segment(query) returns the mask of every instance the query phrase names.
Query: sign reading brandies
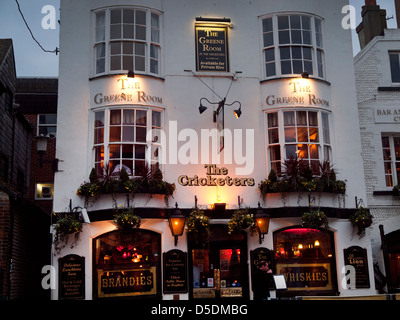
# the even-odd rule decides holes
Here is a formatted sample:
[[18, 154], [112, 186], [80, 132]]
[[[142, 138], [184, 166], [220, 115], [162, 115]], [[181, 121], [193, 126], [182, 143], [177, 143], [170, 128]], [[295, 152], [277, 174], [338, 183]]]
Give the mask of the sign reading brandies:
[[229, 63], [228, 40], [228, 31], [227, 27], [219, 27], [203, 25], [196, 25], [195, 28], [196, 60], [196, 71], [206, 71], [229, 72]]

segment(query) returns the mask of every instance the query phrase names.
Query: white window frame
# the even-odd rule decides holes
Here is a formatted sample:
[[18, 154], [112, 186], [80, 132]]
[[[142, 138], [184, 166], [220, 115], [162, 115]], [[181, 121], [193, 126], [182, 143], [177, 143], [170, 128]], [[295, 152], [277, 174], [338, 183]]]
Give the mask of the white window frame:
[[[396, 163], [398, 163], [400, 168], [400, 159], [396, 161], [396, 154], [395, 149], [394, 138], [399, 138], [400, 140], [400, 134], [386, 133], [381, 133], [382, 158], [383, 160], [384, 186], [387, 188], [392, 188], [400, 183], [400, 177], [397, 176], [396, 171]], [[389, 139], [389, 148], [383, 147], [383, 137], [388, 137]], [[385, 150], [387, 150], [389, 149], [390, 153], [390, 160], [385, 160], [384, 154]], [[390, 170], [391, 170], [390, 174], [386, 173], [385, 164], [386, 163], [390, 163]], [[388, 185], [387, 181], [386, 176], [390, 176], [391, 177], [392, 185]]]
[[[55, 138], [57, 134], [57, 114], [51, 114], [47, 113], [49, 114], [38, 114], [37, 117], [37, 136], [41, 135], [40, 134], [40, 127], [55, 127], [55, 136], [54, 134]], [[48, 115], [55, 116], [56, 118], [56, 122], [54, 123], [50, 123], [42, 124], [40, 121], [40, 117], [42, 116], [46, 116]], [[50, 136], [50, 134], [45, 135], [48, 136]]]
[[[134, 69], [135, 74], [144, 74], [159, 77], [162, 75], [161, 51], [162, 47], [162, 27], [163, 23], [162, 18], [163, 17], [161, 12], [151, 9], [143, 7], [125, 6], [116, 6], [114, 7], [104, 8], [93, 11], [92, 28], [93, 32], [92, 39], [93, 46], [92, 59], [93, 63], [92, 70], [92, 75], [95, 77], [111, 74], [117, 74], [126, 73], [131, 70], [123, 69], [111, 70], [111, 43], [116, 42], [144, 43], [145, 47], [145, 66], [144, 71]], [[120, 39], [110, 39], [111, 17], [111, 10], [124, 10], [145, 11], [146, 17], [145, 33], [146, 37], [145, 40], [126, 38], [125, 39], [122, 34]], [[102, 12], [106, 13], [105, 14], [104, 40], [96, 41], [96, 15]], [[96, 53], [96, 46], [104, 43], [104, 72], [97, 72]], [[159, 24], [158, 28], [152, 26], [152, 16], [153, 14], [157, 15], [159, 19]], [[152, 31], [158, 30], [159, 42], [152, 41]], [[158, 61], [158, 72], [152, 72], [152, 63], [150, 62], [156, 60]], [[156, 48], [158, 57], [154, 57], [152, 48]], [[132, 54], [134, 61], [135, 57], [135, 50]], [[123, 64], [121, 62], [121, 68], [123, 68]], [[121, 57], [123, 54], [121, 51]], [[135, 64], [133, 60], [133, 65]]]
[[[96, 168], [96, 164], [103, 162], [103, 165], [109, 163], [110, 159], [110, 145], [141, 145], [145, 146], [145, 163], [150, 166], [158, 163], [158, 166], [162, 172], [163, 156], [163, 147], [165, 143], [163, 133], [162, 131], [164, 126], [164, 114], [163, 109], [154, 107], [138, 106], [130, 106], [123, 105], [119, 106], [107, 107], [93, 110], [92, 132], [93, 135], [91, 140], [92, 150], [92, 155], [91, 168]], [[136, 129], [135, 132], [135, 141], [122, 141], [116, 142], [110, 141], [110, 127], [115, 125], [110, 125], [110, 115], [112, 110], [123, 110], [135, 110], [146, 111], [146, 129], [147, 127], [146, 135], [150, 128], [153, 129], [153, 138], [154, 136], [154, 131], [158, 131], [157, 138], [158, 136], [157, 142], [140, 142], [136, 141]], [[95, 112], [104, 112], [103, 142], [95, 143]], [[152, 112], [160, 112], [160, 119], [161, 125], [160, 127], [152, 125]], [[103, 158], [96, 162], [96, 147], [100, 147], [104, 145], [104, 153]], [[133, 153], [131, 158], [125, 158], [129, 161], [133, 161], [132, 172], [131, 177], [138, 177], [135, 174], [135, 160], [143, 160], [141, 159], [135, 159], [135, 154]], [[153, 157], [155, 148], [158, 148], [158, 157]], [[119, 159], [121, 165], [123, 161], [122, 151]], [[123, 127], [122, 120], [120, 126]], [[137, 127], [136, 124], [131, 127]], [[120, 140], [124, 140], [122, 136]], [[151, 152], [147, 151], [151, 148]], [[114, 175], [118, 174], [115, 171]]]
[[[304, 142], [294, 142], [285, 142], [284, 112], [296, 111], [309, 111], [317, 113], [319, 142], [311, 142], [318, 146], [318, 160], [320, 163], [326, 160], [332, 162], [332, 140], [330, 112], [325, 110], [300, 107], [297, 108], [271, 109], [264, 111], [264, 118], [266, 131], [265, 135], [267, 160], [267, 172], [270, 172], [272, 166], [270, 152], [271, 147], [276, 146], [280, 146], [280, 156], [281, 170], [282, 170], [284, 161], [288, 158], [286, 151], [286, 145], [290, 145], [308, 144]], [[269, 129], [268, 122], [268, 114], [277, 112], [278, 118], [278, 143], [269, 143], [269, 137], [268, 133]], [[327, 114], [327, 120], [328, 128], [324, 128], [323, 114]], [[310, 156], [305, 160], [310, 164], [312, 159], [310, 159]]]
[[[260, 17], [260, 29], [261, 38], [260, 42], [262, 50], [262, 75], [265, 80], [283, 77], [298, 77], [301, 73], [282, 74], [281, 61], [281, 52], [280, 48], [285, 47], [290, 47], [290, 54], [292, 54], [292, 47], [311, 48], [311, 53], [313, 74], [309, 77], [321, 79], [326, 79], [325, 61], [324, 57], [323, 40], [325, 34], [323, 29], [324, 25], [323, 22], [324, 20], [320, 17], [301, 12], [292, 12], [288, 13], [277, 13]], [[292, 41], [287, 44], [279, 44], [278, 16], [305, 16], [310, 18], [310, 22], [311, 44], [298, 43], [292, 43]], [[267, 19], [272, 18], [272, 30], [273, 40], [272, 45], [264, 46], [264, 37], [263, 20]], [[266, 65], [266, 51], [273, 48], [274, 55], [275, 71], [275, 75], [267, 76]], [[321, 29], [321, 33], [317, 32], [316, 27], [316, 20], [320, 21]], [[291, 61], [291, 70], [293, 73], [293, 60], [299, 60], [297, 59], [293, 59], [292, 57], [287, 61]], [[319, 75], [319, 66], [322, 62], [322, 76]], [[317, 36], [321, 37], [320, 46], [317, 45]], [[300, 61], [309, 60], [304, 58], [302, 48], [302, 59]], [[318, 51], [322, 61], [318, 61]], [[289, 24], [289, 34], [292, 30]], [[297, 30], [304, 30], [302, 29], [294, 29]]]

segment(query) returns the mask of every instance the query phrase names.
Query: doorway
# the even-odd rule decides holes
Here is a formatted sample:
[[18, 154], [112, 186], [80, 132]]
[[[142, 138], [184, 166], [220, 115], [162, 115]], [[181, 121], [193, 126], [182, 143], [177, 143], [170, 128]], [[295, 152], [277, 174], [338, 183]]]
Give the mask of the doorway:
[[245, 232], [229, 235], [227, 225], [211, 225], [211, 235], [209, 243], [191, 241], [189, 238], [188, 246], [190, 268], [189, 276], [190, 284], [190, 299], [212, 298], [224, 300], [231, 299], [249, 299], [248, 278], [247, 253], [247, 236]]

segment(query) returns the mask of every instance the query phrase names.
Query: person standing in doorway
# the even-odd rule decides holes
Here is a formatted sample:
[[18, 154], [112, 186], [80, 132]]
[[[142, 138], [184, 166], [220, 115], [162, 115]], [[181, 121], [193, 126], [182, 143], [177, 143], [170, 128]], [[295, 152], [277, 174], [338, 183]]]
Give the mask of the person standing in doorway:
[[253, 287], [254, 296], [254, 300], [265, 300], [269, 299], [270, 295], [269, 291], [272, 287], [273, 278], [272, 271], [269, 267], [269, 262], [262, 260], [259, 265], [255, 272], [254, 276]]

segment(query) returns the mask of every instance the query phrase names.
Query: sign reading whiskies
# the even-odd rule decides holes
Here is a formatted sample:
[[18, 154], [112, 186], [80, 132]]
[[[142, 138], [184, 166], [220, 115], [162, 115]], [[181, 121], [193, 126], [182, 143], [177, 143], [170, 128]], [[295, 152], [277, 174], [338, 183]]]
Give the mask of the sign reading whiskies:
[[205, 25], [196, 25], [195, 28], [196, 60], [196, 71], [206, 71], [229, 72], [229, 63], [228, 40], [228, 30], [227, 26], [219, 26]]

